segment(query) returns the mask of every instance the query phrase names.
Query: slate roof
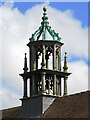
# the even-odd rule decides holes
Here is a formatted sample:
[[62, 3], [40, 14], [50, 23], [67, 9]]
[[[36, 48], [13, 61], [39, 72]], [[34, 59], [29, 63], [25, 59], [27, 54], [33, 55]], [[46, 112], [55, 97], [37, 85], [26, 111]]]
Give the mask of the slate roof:
[[[89, 112], [89, 108], [90, 108], [88, 103], [90, 100], [90, 91], [87, 91], [83, 92], [71, 95], [59, 97], [58, 96], [55, 100], [45, 112], [45, 113], [40, 116], [41, 120], [43, 118], [88, 118], [89, 113], [87, 112]], [[3, 110], [2, 111], [2, 117], [5, 118], [20, 118], [21, 112], [21, 106], [19, 106], [17, 107], [11, 108]]]

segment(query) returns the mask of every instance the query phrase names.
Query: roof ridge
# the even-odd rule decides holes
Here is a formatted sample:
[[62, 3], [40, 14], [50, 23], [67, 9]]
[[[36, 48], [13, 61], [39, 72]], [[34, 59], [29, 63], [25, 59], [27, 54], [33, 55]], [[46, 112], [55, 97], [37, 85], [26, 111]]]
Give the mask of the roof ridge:
[[86, 90], [88, 91], [84, 91], [77, 93], [68, 95], [62, 96], [57, 96], [55, 100], [59, 98], [63, 98], [67, 97], [71, 96], [69, 97], [73, 96], [86, 93], [90, 92], [90, 90]]
[[8, 110], [21, 107], [22, 106], [15, 106], [15, 107], [3, 109], [1, 110], [0, 111]]

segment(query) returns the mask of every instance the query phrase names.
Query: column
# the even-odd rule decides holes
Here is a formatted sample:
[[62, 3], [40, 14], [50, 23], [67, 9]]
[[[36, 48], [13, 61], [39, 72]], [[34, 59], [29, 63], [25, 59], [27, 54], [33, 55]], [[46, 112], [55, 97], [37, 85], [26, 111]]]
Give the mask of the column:
[[42, 93], [45, 93], [45, 74], [47, 73], [43, 72], [42, 71], [41, 75], [42, 87]]
[[61, 49], [59, 48], [58, 60], [58, 70], [61, 71]]
[[38, 55], [36, 55], [36, 69], [38, 69], [38, 59], [39, 59]]
[[61, 91], [62, 93], [61, 88], [61, 77], [59, 82], [60, 90], [60, 97], [61, 95]]
[[46, 55], [46, 68], [49, 69], [49, 66], [48, 61], [49, 57], [50, 56]]
[[38, 83], [39, 87], [38, 85], [39, 91], [40, 94], [40, 80]]
[[42, 48], [42, 61], [41, 66], [42, 64], [42, 69], [46, 68], [45, 67], [45, 45], [43, 45]]
[[59, 78], [58, 89], [58, 95], [61, 96], [61, 78]]
[[29, 61], [30, 71], [32, 71], [32, 66], [31, 68], [32, 64], [31, 54], [32, 54], [31, 48], [29, 48], [29, 55], [30, 63]]
[[30, 63], [31, 61], [30, 65], [30, 69], [31, 71], [36, 70], [36, 51], [34, 46], [31, 46], [30, 51]]
[[54, 79], [53, 90], [53, 94], [56, 95], [56, 75], [54, 75]]
[[58, 81], [56, 81], [56, 95], [58, 95]]
[[66, 77], [68, 76], [64, 77], [64, 95], [67, 95], [67, 81], [68, 77]]
[[60, 97], [60, 80], [58, 83], [58, 94]]
[[58, 70], [61, 71], [60, 60], [60, 56], [58, 54]]
[[53, 90], [53, 80], [51, 80], [51, 90]]
[[50, 77], [48, 81], [49, 82], [48, 89], [48, 94], [50, 94]]
[[32, 79], [30, 77], [30, 96], [32, 96]]
[[32, 75], [32, 96], [36, 95], [36, 84], [35, 79], [35, 75]]
[[56, 70], [58, 70], [58, 55], [56, 55]]
[[38, 80], [38, 95], [40, 91], [40, 84]]
[[26, 77], [23, 78], [24, 82], [24, 96], [22, 97], [28, 97], [27, 94], [27, 81]]
[[53, 70], [56, 70], [56, 45], [54, 45], [53, 50]]

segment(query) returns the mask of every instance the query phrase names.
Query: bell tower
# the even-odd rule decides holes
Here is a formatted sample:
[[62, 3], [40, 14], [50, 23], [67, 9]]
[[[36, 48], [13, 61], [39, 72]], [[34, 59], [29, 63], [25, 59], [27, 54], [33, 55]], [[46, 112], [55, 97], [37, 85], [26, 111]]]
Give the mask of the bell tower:
[[[64, 82], [64, 94], [62, 95], [67, 95], [67, 82], [68, 76], [72, 73], [68, 73], [67, 70], [68, 69], [67, 64], [67, 58], [66, 54], [68, 54], [65, 52], [64, 64], [63, 71], [61, 71], [61, 47], [63, 44], [62, 42], [61, 44], [61, 39], [59, 36], [59, 34], [54, 31], [49, 24], [47, 14], [47, 10], [44, 6], [43, 11], [43, 15], [41, 25], [37, 31], [36, 30], [30, 39], [29, 38], [30, 42], [26, 45], [29, 47], [29, 54], [30, 58], [29, 62], [30, 62], [29, 66], [30, 70], [28, 72], [26, 53], [25, 54], [25, 61], [23, 70], [24, 70], [23, 74], [20, 74], [20, 76], [22, 76], [24, 84], [24, 94], [22, 100], [21, 98], [22, 104], [22, 118], [31, 118], [38, 117], [46, 111], [46, 110], [54, 100], [56, 96], [62, 96], [61, 78], [63, 78]], [[27, 94], [27, 80], [29, 80], [30, 86], [30, 91], [28, 96]], [[48, 34], [50, 35], [52, 39], [48, 39]]]

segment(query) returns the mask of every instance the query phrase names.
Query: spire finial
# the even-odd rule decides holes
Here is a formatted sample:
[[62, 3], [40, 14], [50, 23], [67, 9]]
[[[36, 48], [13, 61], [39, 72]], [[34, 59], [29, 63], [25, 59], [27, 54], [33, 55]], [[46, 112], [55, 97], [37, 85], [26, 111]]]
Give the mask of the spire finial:
[[24, 73], [26, 73], [28, 69], [27, 64], [27, 59], [26, 54], [25, 52], [25, 56], [24, 60], [25, 58], [24, 65], [24, 69], [23, 67]]
[[43, 11], [46, 12], [47, 10], [47, 8], [45, 7], [43, 7]]
[[64, 68], [63, 66], [64, 72], [67, 72], [68, 67], [67, 66], [67, 55], [66, 57], [67, 53], [68, 52], [65, 52], [64, 63]]
[[42, 35], [42, 39], [45, 40], [47, 39], [47, 36], [46, 33], [47, 35], [46, 31], [47, 33], [46, 26], [48, 26], [49, 22], [47, 21], [48, 19], [46, 11], [47, 11], [46, 7], [43, 7], [43, 11], [44, 11], [42, 19], [43, 20], [41, 24], [42, 24], [43, 28], [43, 30], [41, 31], [43, 31]]
[[26, 52], [25, 54], [25, 59], [26, 57]]

